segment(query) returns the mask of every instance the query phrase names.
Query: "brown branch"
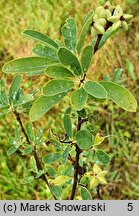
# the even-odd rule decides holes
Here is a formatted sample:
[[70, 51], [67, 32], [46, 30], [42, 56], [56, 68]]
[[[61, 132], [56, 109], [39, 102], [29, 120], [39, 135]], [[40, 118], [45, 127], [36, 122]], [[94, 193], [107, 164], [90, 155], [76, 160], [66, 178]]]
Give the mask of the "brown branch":
[[[21, 130], [25, 137], [28, 144], [32, 144], [31, 143], [25, 130], [21, 120], [20, 115], [17, 111], [14, 111], [13, 114], [15, 115], [16, 119], [20, 126]], [[36, 148], [36, 146], [34, 146], [33, 154], [36, 161], [36, 163], [38, 170], [42, 170], [43, 169], [39, 159], [37, 155]], [[46, 182], [46, 184], [51, 192], [53, 196], [55, 200], [57, 199], [53, 193], [52, 193], [51, 188], [48, 181], [46, 176], [45, 175], [44, 173], [40, 178]]]
[[100, 185], [98, 185], [97, 188], [97, 194], [99, 199], [102, 200], [101, 194], [100, 191]]

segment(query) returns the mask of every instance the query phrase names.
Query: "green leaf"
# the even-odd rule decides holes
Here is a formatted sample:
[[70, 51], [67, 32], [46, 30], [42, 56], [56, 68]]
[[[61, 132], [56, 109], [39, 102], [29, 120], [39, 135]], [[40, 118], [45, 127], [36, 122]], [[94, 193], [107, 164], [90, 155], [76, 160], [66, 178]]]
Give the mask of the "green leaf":
[[27, 177], [21, 180], [23, 181], [20, 183], [25, 184], [29, 184], [33, 182], [34, 180], [34, 176], [31, 176]]
[[60, 145], [62, 144], [57, 140], [52, 138], [49, 140], [57, 149], [58, 150], [62, 150], [64, 148]]
[[68, 80], [64, 80], [60, 79], [62, 80], [58, 79], [60, 80], [52, 80], [47, 83], [43, 88], [43, 94], [47, 96], [52, 96], [62, 93], [66, 92], [72, 89], [74, 85], [74, 83], [72, 81]]
[[21, 75], [16, 75], [18, 76], [15, 76], [12, 82], [10, 87], [9, 92], [10, 99], [15, 100], [20, 87], [21, 81]]
[[57, 186], [57, 185], [61, 185], [60, 186], [64, 184], [71, 179], [71, 177], [62, 175], [59, 176], [55, 178], [55, 179], [51, 181], [51, 184], [53, 184]]
[[47, 170], [48, 174], [55, 178], [57, 175], [57, 173], [55, 169], [49, 165], [47, 165]]
[[90, 45], [89, 45], [85, 47], [82, 53], [81, 61], [82, 63], [83, 72], [86, 72], [88, 70], [89, 66], [90, 66], [94, 51], [93, 47]]
[[87, 149], [91, 147], [92, 145], [92, 136], [88, 131], [84, 130], [79, 130], [81, 131], [77, 132], [76, 136], [76, 140], [79, 147], [79, 148], [83, 149]]
[[33, 49], [32, 50], [34, 53], [41, 57], [46, 57], [50, 59], [54, 59], [54, 60], [58, 61], [56, 50], [53, 49], [48, 46], [44, 46], [41, 44], [37, 43]]
[[92, 199], [90, 192], [86, 189], [88, 188], [82, 187], [81, 188], [80, 193], [83, 200], [92, 200]]
[[86, 118], [87, 114], [85, 109], [83, 108], [82, 110], [78, 111], [77, 110], [78, 115], [82, 118]]
[[30, 165], [31, 169], [34, 173], [38, 173], [38, 170], [36, 161], [33, 155], [30, 159]]
[[69, 154], [69, 153], [71, 146], [69, 144], [64, 151], [62, 157], [62, 164], [66, 164]]
[[26, 155], [32, 153], [33, 149], [33, 146], [27, 145], [25, 149], [23, 150], [22, 155]]
[[52, 153], [48, 154], [45, 154], [47, 155], [43, 156], [42, 161], [43, 163], [50, 164], [60, 159], [61, 157], [61, 153]]
[[107, 164], [110, 162], [110, 158], [108, 154], [105, 152], [101, 150], [97, 150], [96, 153], [96, 155], [98, 159], [101, 163], [106, 165]]
[[76, 22], [74, 18], [68, 18], [66, 21], [66, 22], [62, 28], [61, 31], [64, 38], [64, 43], [67, 48], [72, 51], [75, 51], [76, 47], [76, 41], [77, 33], [77, 29]]
[[12, 146], [8, 149], [7, 154], [9, 156], [16, 152], [19, 146], [15, 145]]
[[[123, 69], [121, 68], [116, 68], [114, 71], [113, 79], [112, 82], [118, 83], [120, 80], [122, 75]], [[106, 81], [108, 81], [107, 79]]]
[[66, 132], [66, 133], [68, 136], [68, 137], [72, 138], [72, 124], [70, 116], [67, 114], [65, 114], [64, 117], [64, 128]]
[[35, 121], [45, 114], [47, 112], [56, 104], [61, 100], [63, 99], [63, 97], [68, 93], [62, 93], [64, 94], [60, 94], [53, 96], [49, 97], [45, 96], [42, 96], [35, 101], [32, 106], [29, 114], [30, 118], [30, 119], [32, 122]]
[[94, 146], [99, 145], [104, 141], [105, 137], [103, 137], [98, 133], [97, 133], [94, 139]]
[[1, 80], [0, 81], [0, 96], [1, 102], [4, 104], [2, 105], [7, 105], [9, 102], [6, 92], [6, 83], [4, 79], [3, 79]]
[[126, 69], [128, 73], [128, 75], [129, 75], [131, 79], [135, 81], [137, 79], [136, 76], [134, 69], [134, 66], [132, 62], [128, 60], [126, 62]]
[[59, 49], [58, 52], [58, 57], [60, 62], [65, 66], [69, 67], [70, 70], [73, 71], [76, 76], [77, 76], [81, 75], [82, 71], [80, 64], [77, 58], [72, 52], [67, 49], [63, 47]]
[[44, 170], [39, 170], [36, 176], [35, 175], [35, 179], [37, 179], [41, 177], [44, 173]]
[[24, 33], [23, 34], [39, 42], [44, 43], [44, 44], [53, 48], [57, 49], [58, 47], [57, 43], [56, 43], [50, 38], [46, 35], [45, 35], [40, 32], [32, 30], [26, 30], [22, 32]]
[[27, 57], [25, 58], [20, 58], [12, 60], [6, 63], [2, 68], [3, 72], [8, 73], [30, 73], [30, 75], [42, 73], [46, 67], [47, 67], [56, 61], [51, 59], [40, 57]]
[[45, 73], [48, 77], [55, 78], [70, 78], [74, 77], [74, 76], [71, 71], [64, 67], [59, 65], [54, 65], [50, 66], [45, 69]]
[[62, 194], [62, 188], [58, 186], [56, 186], [50, 185], [50, 187], [52, 194], [53, 194], [57, 197], [55, 198], [61, 198]]
[[81, 31], [77, 45], [77, 50], [79, 54], [81, 50], [81, 49], [84, 45], [85, 38], [87, 34], [89, 27], [90, 26], [92, 22], [92, 18], [94, 14], [93, 10], [92, 12], [91, 10], [86, 16], [84, 20], [84, 21]]
[[94, 97], [99, 99], [103, 99], [107, 98], [107, 93], [104, 87], [97, 82], [93, 81], [88, 81], [84, 84], [84, 88], [87, 93]]
[[106, 90], [108, 94], [108, 98], [109, 98], [119, 106], [123, 109], [130, 112], [136, 112], [137, 106], [137, 102], [136, 100], [129, 90], [122, 86], [115, 83], [109, 82], [101, 82], [101, 84]]
[[35, 137], [34, 128], [32, 124], [32, 122], [31, 124], [30, 122], [26, 124], [26, 130], [28, 137], [31, 142], [34, 142], [35, 141]]
[[87, 101], [88, 95], [84, 89], [82, 88], [75, 90], [71, 95], [71, 103], [74, 109], [80, 111], [78, 110], [82, 110], [84, 107]]

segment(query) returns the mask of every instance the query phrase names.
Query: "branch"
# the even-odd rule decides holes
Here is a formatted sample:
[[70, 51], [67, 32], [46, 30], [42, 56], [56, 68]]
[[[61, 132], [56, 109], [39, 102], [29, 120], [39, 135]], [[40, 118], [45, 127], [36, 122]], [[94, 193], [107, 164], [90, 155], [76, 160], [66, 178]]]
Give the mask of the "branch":
[[[25, 130], [21, 120], [20, 115], [17, 111], [14, 111], [13, 114], [15, 115], [16, 119], [20, 126], [21, 130], [25, 137], [28, 144], [32, 144], [31, 143]], [[43, 169], [39, 159], [37, 155], [36, 147], [35, 145], [33, 152], [34, 157], [36, 161], [36, 163], [38, 170], [42, 170]], [[40, 178], [46, 182], [46, 184], [51, 192], [55, 200], [57, 199], [53, 193], [52, 192], [48, 181], [46, 176], [45, 175], [44, 173]]]

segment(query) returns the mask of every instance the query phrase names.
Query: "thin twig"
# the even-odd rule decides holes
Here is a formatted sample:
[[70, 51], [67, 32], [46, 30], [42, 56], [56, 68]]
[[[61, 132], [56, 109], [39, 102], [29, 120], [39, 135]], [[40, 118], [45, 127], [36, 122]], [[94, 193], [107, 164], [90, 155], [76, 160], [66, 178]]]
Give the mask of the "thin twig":
[[[25, 137], [28, 144], [32, 144], [31, 143], [25, 130], [21, 120], [20, 115], [17, 111], [14, 111], [13, 114], [15, 115], [16, 119], [20, 126], [21, 130], [23, 133]], [[38, 170], [42, 170], [43, 169], [39, 159], [37, 155], [36, 148], [36, 146], [34, 146], [33, 154], [36, 161], [36, 163]], [[40, 178], [46, 182], [46, 184], [51, 192], [53, 196], [55, 200], [57, 199], [53, 193], [52, 193], [51, 188], [48, 181], [46, 176], [45, 175], [44, 173]]]

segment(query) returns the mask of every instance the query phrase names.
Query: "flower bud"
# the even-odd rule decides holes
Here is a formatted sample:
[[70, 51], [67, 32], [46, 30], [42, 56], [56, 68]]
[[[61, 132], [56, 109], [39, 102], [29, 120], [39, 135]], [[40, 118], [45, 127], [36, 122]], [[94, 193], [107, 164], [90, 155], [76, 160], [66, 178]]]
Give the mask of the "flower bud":
[[99, 17], [98, 16], [98, 14], [94, 14], [93, 19], [94, 23]]
[[99, 14], [99, 13], [103, 8], [103, 6], [98, 6], [95, 10], [95, 14]]
[[109, 9], [106, 9], [106, 18], [112, 17], [110, 16], [112, 15]]
[[121, 24], [123, 30], [126, 31], [128, 30], [128, 25], [126, 21], [122, 21]]
[[98, 33], [99, 34], [97, 30], [93, 27], [91, 29], [91, 34], [93, 38], [97, 37]]
[[117, 5], [115, 8], [113, 16], [122, 16], [123, 14], [123, 10], [120, 5]]
[[116, 22], [112, 25], [112, 31], [114, 31], [121, 27], [121, 21], [120, 20]]
[[117, 16], [112, 16], [107, 19], [107, 20], [113, 23], [117, 22], [119, 19], [119, 17]]
[[133, 15], [128, 14], [124, 14], [123, 16], [125, 20], [129, 20], [133, 18]]
[[104, 18], [105, 20], [106, 16], [106, 11], [107, 10], [103, 9], [99, 12], [99, 18]]
[[106, 20], [104, 18], [100, 18], [95, 22], [103, 26], [104, 28], [106, 25]]
[[97, 23], [94, 23], [94, 27], [100, 34], [104, 34], [105, 32], [105, 30], [103, 26]]

